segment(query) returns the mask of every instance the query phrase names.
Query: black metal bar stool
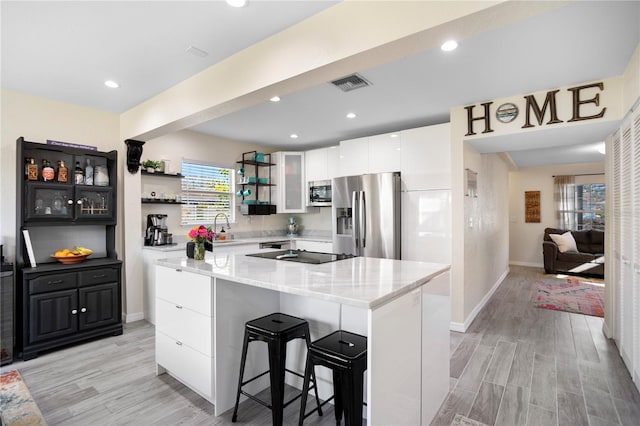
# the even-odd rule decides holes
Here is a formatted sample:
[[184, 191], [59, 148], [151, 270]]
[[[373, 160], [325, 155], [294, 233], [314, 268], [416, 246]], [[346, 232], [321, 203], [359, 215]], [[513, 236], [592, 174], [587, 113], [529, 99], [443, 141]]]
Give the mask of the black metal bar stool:
[[[310, 338], [308, 322], [303, 319], [280, 313], [274, 313], [249, 321], [245, 325], [244, 341], [243, 345], [235, 406], [231, 422], [236, 422], [240, 395], [242, 394], [272, 410], [272, 424], [276, 426], [283, 425], [283, 409], [299, 398], [301, 394], [284, 404], [284, 387], [285, 371], [303, 378], [299, 373], [286, 369], [286, 346], [289, 341], [299, 338], [305, 339], [307, 351], [310, 345]], [[268, 343], [269, 363], [270, 369], [248, 380], [243, 381], [244, 372], [248, 348], [248, 344], [254, 341], [262, 341]], [[271, 405], [242, 390], [243, 386], [267, 374], [270, 374]], [[317, 389], [315, 373], [312, 378], [319, 415], [322, 415]], [[310, 389], [307, 382], [307, 393]]]
[[[338, 330], [314, 342], [309, 346], [305, 370], [305, 377], [303, 385], [299, 425], [302, 426], [305, 418], [317, 411], [321, 414], [321, 407], [334, 398], [336, 424], [340, 425], [343, 410], [346, 426], [361, 426], [363, 419], [362, 415], [364, 386], [364, 373], [367, 368], [367, 337], [342, 330]], [[308, 413], [304, 412], [311, 377], [315, 381], [315, 365], [325, 366], [333, 371], [334, 396], [326, 400], [317, 408]]]

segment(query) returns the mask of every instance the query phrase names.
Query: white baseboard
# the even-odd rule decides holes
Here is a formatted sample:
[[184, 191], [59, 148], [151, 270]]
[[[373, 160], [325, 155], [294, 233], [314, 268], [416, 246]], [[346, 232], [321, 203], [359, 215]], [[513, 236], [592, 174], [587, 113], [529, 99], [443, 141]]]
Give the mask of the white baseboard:
[[139, 312], [137, 313], [127, 314], [123, 314], [123, 322], [125, 323], [129, 323], [145, 319], [144, 313], [143, 312]]
[[521, 266], [532, 267], [540, 268], [544, 268], [544, 265], [541, 263], [526, 262], [514, 261], [509, 261], [509, 265]]
[[450, 330], [464, 333], [469, 327], [475, 318], [488, 302], [499, 286], [507, 276], [509, 272], [509, 268], [507, 268], [504, 273], [500, 276], [496, 282], [489, 291], [483, 298], [476, 306], [465, 320], [464, 323], [450, 322]]
[[464, 323], [452, 322], [450, 322], [450, 331], [460, 332], [464, 333], [466, 330]]

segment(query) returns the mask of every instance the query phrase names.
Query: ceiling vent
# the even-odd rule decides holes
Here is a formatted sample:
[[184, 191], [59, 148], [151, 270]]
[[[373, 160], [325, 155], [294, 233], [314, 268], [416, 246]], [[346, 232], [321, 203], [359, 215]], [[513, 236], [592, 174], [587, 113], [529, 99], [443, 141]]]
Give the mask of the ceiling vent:
[[332, 81], [331, 83], [343, 91], [347, 92], [371, 85], [371, 83], [358, 74], [354, 74]]

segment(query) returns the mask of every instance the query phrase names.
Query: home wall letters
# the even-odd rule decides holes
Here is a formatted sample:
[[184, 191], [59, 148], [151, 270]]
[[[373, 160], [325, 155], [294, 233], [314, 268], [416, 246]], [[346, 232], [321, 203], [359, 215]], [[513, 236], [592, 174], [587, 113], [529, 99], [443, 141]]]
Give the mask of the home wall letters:
[[[556, 96], [560, 90], [552, 90], [547, 92], [541, 108], [534, 94], [524, 96], [525, 123], [521, 128], [529, 128], [537, 126], [550, 125], [565, 122], [558, 115]], [[598, 107], [600, 106], [600, 92], [604, 91], [604, 82], [599, 82], [568, 88], [567, 91], [571, 92], [572, 112], [572, 117], [566, 121], [571, 122], [603, 118], [607, 108], [603, 107], [597, 114], [585, 115], [581, 107], [587, 104], [592, 104]], [[468, 130], [465, 136], [469, 136], [476, 135], [473, 124], [477, 121], [484, 121], [484, 129], [481, 133], [490, 133], [494, 131], [491, 126], [491, 120], [492, 116], [490, 107], [494, 102], [487, 102], [478, 104], [483, 107], [483, 114], [478, 116], [474, 116], [474, 109], [477, 105], [466, 106]], [[583, 93], [591, 89], [596, 89], [598, 92], [593, 95]], [[546, 123], [542, 123], [547, 115], [547, 110], [549, 119]], [[536, 120], [532, 120], [534, 116]]]

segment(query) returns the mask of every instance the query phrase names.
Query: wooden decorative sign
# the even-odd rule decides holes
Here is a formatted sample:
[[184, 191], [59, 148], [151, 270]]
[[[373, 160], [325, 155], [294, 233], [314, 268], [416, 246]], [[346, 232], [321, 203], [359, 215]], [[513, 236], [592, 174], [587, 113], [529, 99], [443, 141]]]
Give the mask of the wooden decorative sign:
[[525, 191], [525, 223], [540, 223], [540, 191]]

